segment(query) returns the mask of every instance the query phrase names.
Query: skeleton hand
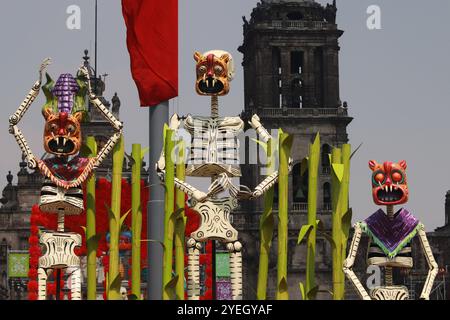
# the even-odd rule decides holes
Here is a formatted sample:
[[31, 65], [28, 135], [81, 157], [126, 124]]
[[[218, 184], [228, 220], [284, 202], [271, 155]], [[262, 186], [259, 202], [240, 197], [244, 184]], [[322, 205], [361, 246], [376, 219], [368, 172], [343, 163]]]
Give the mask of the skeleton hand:
[[82, 65], [78, 70], [78, 72], [88, 80], [90, 80], [90, 74], [88, 68], [86, 66]]
[[176, 114], [178, 113], [174, 113], [171, 117], [169, 123], [169, 128], [173, 130], [178, 130], [179, 126], [180, 128], [181, 122], [179, 116]]
[[192, 196], [196, 201], [200, 202], [204, 202], [208, 197], [209, 196], [205, 193], [199, 190], [198, 190], [194, 191], [194, 192]]
[[45, 70], [51, 63], [51, 58], [47, 57], [49, 58], [44, 59], [40, 66], [39, 71], [39, 83], [42, 83], [43, 74]]
[[227, 189], [230, 183], [228, 176], [224, 173], [223, 173], [219, 175], [219, 176], [210, 186], [208, 189], [208, 196], [212, 197], [222, 192]]
[[251, 119], [248, 123], [252, 126], [252, 128], [256, 130], [258, 128], [262, 126], [262, 124], [261, 124], [259, 116], [256, 114], [254, 114]]
[[33, 169], [35, 169], [37, 167], [37, 163], [35, 159], [33, 158], [28, 158], [27, 161], [28, 168]]
[[254, 194], [252, 192], [248, 187], [241, 185], [240, 185], [237, 187], [233, 185], [230, 188], [230, 193], [233, 197], [238, 199], [241, 200], [249, 200], [254, 198]]
[[266, 129], [261, 124], [259, 116], [256, 114], [254, 114], [249, 122], [248, 122], [251, 126], [256, 132], [257, 134], [261, 136], [262, 140], [265, 142], [269, 141], [272, 137]]
[[83, 65], [84, 66], [80, 66], [80, 68], [78, 70], [79, 73], [86, 78], [86, 82], [88, 87], [88, 91], [89, 95], [90, 95], [94, 94], [92, 93], [91, 82], [90, 75], [89, 71], [87, 67]]

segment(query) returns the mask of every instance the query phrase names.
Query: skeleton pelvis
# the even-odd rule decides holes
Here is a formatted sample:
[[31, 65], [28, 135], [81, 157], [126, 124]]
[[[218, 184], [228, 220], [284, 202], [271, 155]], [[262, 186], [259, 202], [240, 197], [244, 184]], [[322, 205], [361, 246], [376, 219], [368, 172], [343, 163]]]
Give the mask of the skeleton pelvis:
[[377, 287], [371, 290], [370, 293], [371, 298], [375, 300], [408, 300], [409, 298], [409, 293], [407, 287], [403, 286], [385, 286], [383, 287]]
[[217, 240], [227, 242], [237, 241], [238, 237], [238, 232], [231, 226], [230, 219], [230, 215], [233, 209], [237, 208], [237, 200], [233, 198], [224, 198], [220, 199], [214, 199], [203, 202], [193, 202], [193, 210], [197, 212], [200, 216], [201, 220], [199, 229], [190, 234], [192, 238], [198, 241]]
[[58, 213], [62, 212], [66, 215], [76, 215], [81, 214], [84, 208], [83, 201], [83, 193], [81, 188], [71, 188], [67, 190], [62, 188], [58, 187], [47, 182], [41, 189], [41, 194], [39, 206], [41, 211], [49, 213]]
[[39, 259], [39, 267], [44, 268], [57, 268], [76, 267], [80, 265], [80, 258], [74, 253], [74, 249], [79, 246], [81, 246], [82, 240], [80, 235], [75, 233], [60, 233], [54, 232], [52, 233], [43, 233], [40, 238], [40, 243], [43, 250], [43, 255]]

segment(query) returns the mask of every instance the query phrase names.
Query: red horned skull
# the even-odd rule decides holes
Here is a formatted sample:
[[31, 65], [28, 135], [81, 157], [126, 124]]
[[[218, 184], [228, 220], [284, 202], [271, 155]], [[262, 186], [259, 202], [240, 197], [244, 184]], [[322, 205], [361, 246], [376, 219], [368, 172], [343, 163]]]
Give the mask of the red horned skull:
[[406, 203], [409, 195], [407, 183], [406, 170], [407, 166], [406, 161], [403, 160], [397, 163], [387, 161], [382, 164], [380, 164], [373, 160], [369, 161], [369, 167], [372, 171], [372, 193], [374, 202], [378, 205], [396, 205]]

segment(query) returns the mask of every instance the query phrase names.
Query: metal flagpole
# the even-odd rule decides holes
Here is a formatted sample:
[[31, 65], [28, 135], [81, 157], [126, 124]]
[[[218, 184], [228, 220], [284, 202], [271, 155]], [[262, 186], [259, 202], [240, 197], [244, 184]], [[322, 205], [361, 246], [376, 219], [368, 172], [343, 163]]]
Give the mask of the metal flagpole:
[[95, 85], [95, 94], [97, 94], [97, 53], [98, 35], [98, 10], [97, 6], [98, 6], [97, 0], [95, 0], [95, 67], [94, 71]]
[[169, 111], [169, 102], [165, 101], [155, 106], [149, 108], [149, 136], [150, 154], [149, 177], [149, 199], [147, 212], [148, 216], [147, 221], [148, 239], [153, 240], [148, 242], [147, 249], [148, 249], [147, 296], [148, 300], [162, 300], [163, 250], [162, 244], [164, 237], [164, 208], [165, 190], [156, 173], [155, 166], [159, 158], [163, 145], [163, 131], [164, 123], [168, 123]]

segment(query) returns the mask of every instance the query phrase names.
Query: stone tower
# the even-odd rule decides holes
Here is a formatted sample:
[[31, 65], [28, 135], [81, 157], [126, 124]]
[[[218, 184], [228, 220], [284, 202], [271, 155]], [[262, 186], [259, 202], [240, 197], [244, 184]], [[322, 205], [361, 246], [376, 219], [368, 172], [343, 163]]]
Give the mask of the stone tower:
[[[294, 166], [289, 179], [289, 278], [289, 291], [292, 298], [299, 298], [298, 282], [304, 280], [306, 249], [304, 245], [300, 246], [296, 245], [299, 230], [306, 221], [307, 197], [308, 192], [306, 175], [300, 176], [300, 163], [307, 154], [309, 144], [319, 131], [321, 140], [321, 163], [319, 168], [318, 219], [322, 220], [327, 229], [331, 228], [331, 204], [329, 154], [333, 146], [338, 146], [348, 142], [347, 126], [353, 119], [348, 116], [347, 103], [341, 103], [339, 92], [339, 39], [343, 33], [336, 25], [336, 2], [323, 6], [312, 0], [262, 0], [252, 12], [249, 22], [244, 16], [244, 41], [239, 50], [243, 55], [245, 102], [244, 118], [257, 113], [267, 130], [281, 128], [294, 136], [292, 155]], [[248, 245], [247, 261], [244, 262], [244, 281], [247, 285], [245, 298], [255, 297], [259, 241], [258, 225], [263, 203], [262, 199], [256, 204], [242, 204], [242, 213], [235, 216], [235, 222]], [[321, 289], [329, 289], [331, 285], [331, 249], [324, 239], [318, 239], [316, 257], [317, 282], [322, 284]], [[243, 164], [241, 183], [252, 187], [264, 179], [260, 158], [256, 164]], [[269, 288], [269, 297], [274, 297], [276, 270], [273, 268]], [[253, 142], [246, 142], [246, 149], [251, 153]], [[275, 257], [276, 245], [276, 234], [272, 249]], [[331, 298], [326, 294], [321, 294], [318, 298]]]

